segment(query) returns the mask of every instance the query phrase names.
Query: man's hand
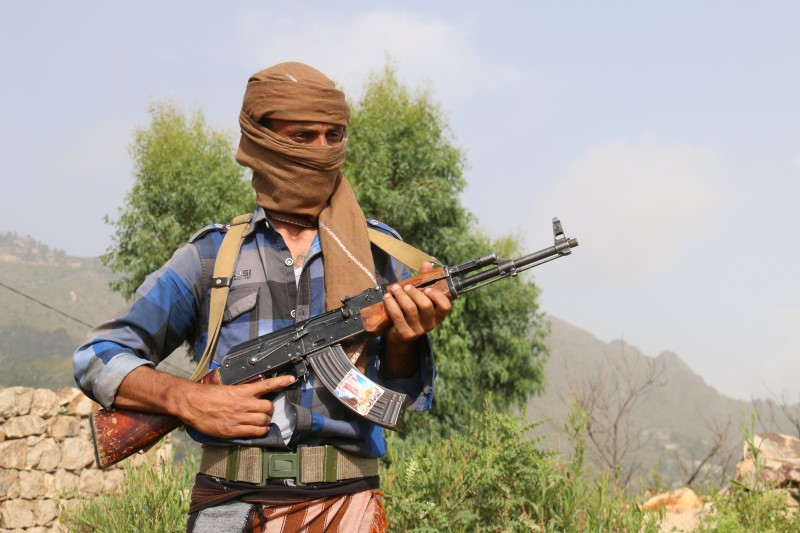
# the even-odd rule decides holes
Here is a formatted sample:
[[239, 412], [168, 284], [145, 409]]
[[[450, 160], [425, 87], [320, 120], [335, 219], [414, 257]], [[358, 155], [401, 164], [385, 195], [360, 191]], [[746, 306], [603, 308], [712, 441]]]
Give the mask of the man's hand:
[[[384, 305], [393, 323], [384, 334], [386, 345], [388, 374], [393, 377], [408, 377], [414, 374], [418, 367], [417, 350], [418, 340], [445, 320], [451, 309], [451, 302], [441, 291], [431, 288], [419, 289], [410, 285], [401, 287], [398, 283], [390, 286], [384, 298]], [[433, 264], [425, 262], [420, 269], [419, 273], [430, 272], [433, 268]]]
[[225, 438], [241, 438], [265, 436], [268, 432], [274, 410], [273, 402], [262, 398], [266, 394], [283, 388], [296, 381], [294, 376], [287, 375], [246, 384], [234, 385], [195, 385], [186, 399], [183, 411], [179, 416], [185, 423], [205, 434]]
[[219, 385], [199, 384], [158, 371], [143, 365], [126, 376], [119, 388], [114, 403], [118, 407], [136, 410], [169, 414], [176, 416], [186, 424], [207, 435], [223, 438], [248, 438], [266, 436], [275, 407], [271, 401], [261, 398], [266, 394], [284, 388], [295, 381], [294, 376], [288, 375], [240, 385]]

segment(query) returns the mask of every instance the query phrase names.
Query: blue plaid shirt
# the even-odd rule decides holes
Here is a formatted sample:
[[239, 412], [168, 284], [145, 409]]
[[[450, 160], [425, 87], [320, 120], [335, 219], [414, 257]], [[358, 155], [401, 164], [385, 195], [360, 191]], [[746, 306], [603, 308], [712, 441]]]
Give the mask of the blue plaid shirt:
[[[225, 225], [213, 225], [205, 228], [175, 253], [163, 267], [149, 276], [139, 288], [130, 306], [118, 316], [94, 328], [74, 356], [75, 381], [85, 394], [107, 408], [111, 407], [119, 385], [128, 373], [142, 365], [155, 366], [186, 340], [199, 355], [204, 352], [207, 341], [210, 283], [214, 262], [224, 235]], [[282, 238], [272, 227], [263, 210], [258, 208], [245, 234], [226, 305], [212, 369], [233, 346], [323, 313], [325, 301], [323, 255], [318, 237], [314, 240], [297, 280], [290, 253]], [[329, 444], [361, 455], [381, 457], [386, 448], [381, 428], [353, 414], [336, 400], [312, 374], [300, 386], [282, 390], [274, 399], [275, 411], [268, 435], [262, 438], [232, 441], [239, 444], [263, 446], [277, 450], [291, 449], [300, 444], [312, 445]], [[366, 376], [385, 387], [407, 394], [411, 400], [410, 410], [427, 410], [431, 407], [435, 374], [430, 347], [426, 337], [420, 348], [420, 372], [410, 379], [390, 379], [380, 372], [380, 339], [370, 341]], [[379, 284], [390, 283], [407, 276], [406, 268], [373, 245], [373, 254]], [[225, 444], [190, 429], [189, 433], [199, 442]], [[370, 220], [372, 227], [398, 237], [393, 230], [378, 221]]]

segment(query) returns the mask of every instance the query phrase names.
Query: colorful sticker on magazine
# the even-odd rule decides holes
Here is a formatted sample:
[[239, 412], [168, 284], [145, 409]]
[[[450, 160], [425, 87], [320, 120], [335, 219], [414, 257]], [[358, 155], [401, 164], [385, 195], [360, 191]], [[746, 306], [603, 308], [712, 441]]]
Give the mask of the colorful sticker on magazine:
[[383, 394], [384, 389], [372, 382], [356, 370], [351, 369], [340, 382], [334, 391], [334, 395], [356, 411], [362, 415], [368, 414], [374, 405]]

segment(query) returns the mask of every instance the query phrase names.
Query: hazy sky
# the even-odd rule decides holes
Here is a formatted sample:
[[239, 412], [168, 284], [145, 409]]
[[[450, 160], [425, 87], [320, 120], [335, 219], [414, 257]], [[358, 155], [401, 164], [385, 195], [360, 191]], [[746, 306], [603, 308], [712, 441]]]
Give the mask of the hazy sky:
[[457, 145], [465, 150], [470, 166], [463, 201], [489, 234], [521, 234], [531, 252], [552, 243], [550, 219], [559, 215], [568, 235], [581, 241], [573, 256], [541, 267], [534, 276], [541, 288], [543, 309], [607, 341], [620, 337], [652, 357], [670, 349], [721, 393], [744, 399], [781, 394], [800, 399], [800, 284], [798, 280], [800, 212], [800, 3], [764, 1], [577, 2], [507, 1], [304, 2], [230, 1], [4, 2], [0, 8], [0, 155], [3, 191], [0, 195], [0, 229], [30, 236], [75, 256], [97, 256], [108, 248], [112, 231], [102, 217], [115, 217], [133, 180], [128, 149], [134, 127], [147, 125], [150, 102], [171, 99], [188, 109], [200, 108], [214, 127], [237, 131], [237, 117], [247, 76], [274, 63], [291, 60], [309, 63], [335, 79], [353, 98], [358, 96], [370, 72], [381, 70], [390, 56], [408, 87], [429, 89], [447, 116]]

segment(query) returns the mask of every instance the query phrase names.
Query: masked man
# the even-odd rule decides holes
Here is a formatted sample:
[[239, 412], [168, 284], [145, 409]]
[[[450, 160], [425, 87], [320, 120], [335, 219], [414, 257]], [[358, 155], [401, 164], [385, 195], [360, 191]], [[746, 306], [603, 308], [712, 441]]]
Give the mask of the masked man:
[[[186, 424], [190, 435], [202, 444], [203, 454], [192, 497], [187, 531], [313, 531], [385, 532], [386, 520], [380, 494], [377, 460], [387, 451], [381, 428], [350, 412], [312, 374], [299, 381], [288, 375], [235, 386], [199, 384], [156, 370], [155, 366], [186, 340], [201, 354], [206, 347], [212, 270], [227, 226], [213, 225], [202, 229], [164, 265], [144, 281], [127, 310], [94, 329], [75, 355], [75, 379], [85, 393], [107, 408], [116, 407], [175, 415]], [[253, 75], [247, 83], [240, 120], [242, 134], [236, 160], [251, 169], [258, 207], [247, 227], [233, 276], [211, 368], [215, 368], [233, 346], [341, 306], [341, 299], [377, 285], [391, 284], [383, 302], [392, 324], [379, 337], [349, 348], [350, 355], [368, 377], [386, 387], [409, 395], [409, 409], [425, 410], [431, 406], [435, 373], [427, 333], [444, 320], [451, 309], [448, 298], [438, 290], [401, 287], [394, 283], [408, 275], [402, 265], [370, 243], [367, 225], [398, 238], [394, 231], [380, 221], [366, 220], [345, 177], [338, 171], [344, 162], [350, 111], [343, 93], [321, 72], [300, 63], [282, 63]], [[304, 483], [298, 474], [272, 477], [263, 465], [276, 461], [297, 461], [302, 451]], [[333, 453], [337, 467], [323, 476], [311, 458]]]

